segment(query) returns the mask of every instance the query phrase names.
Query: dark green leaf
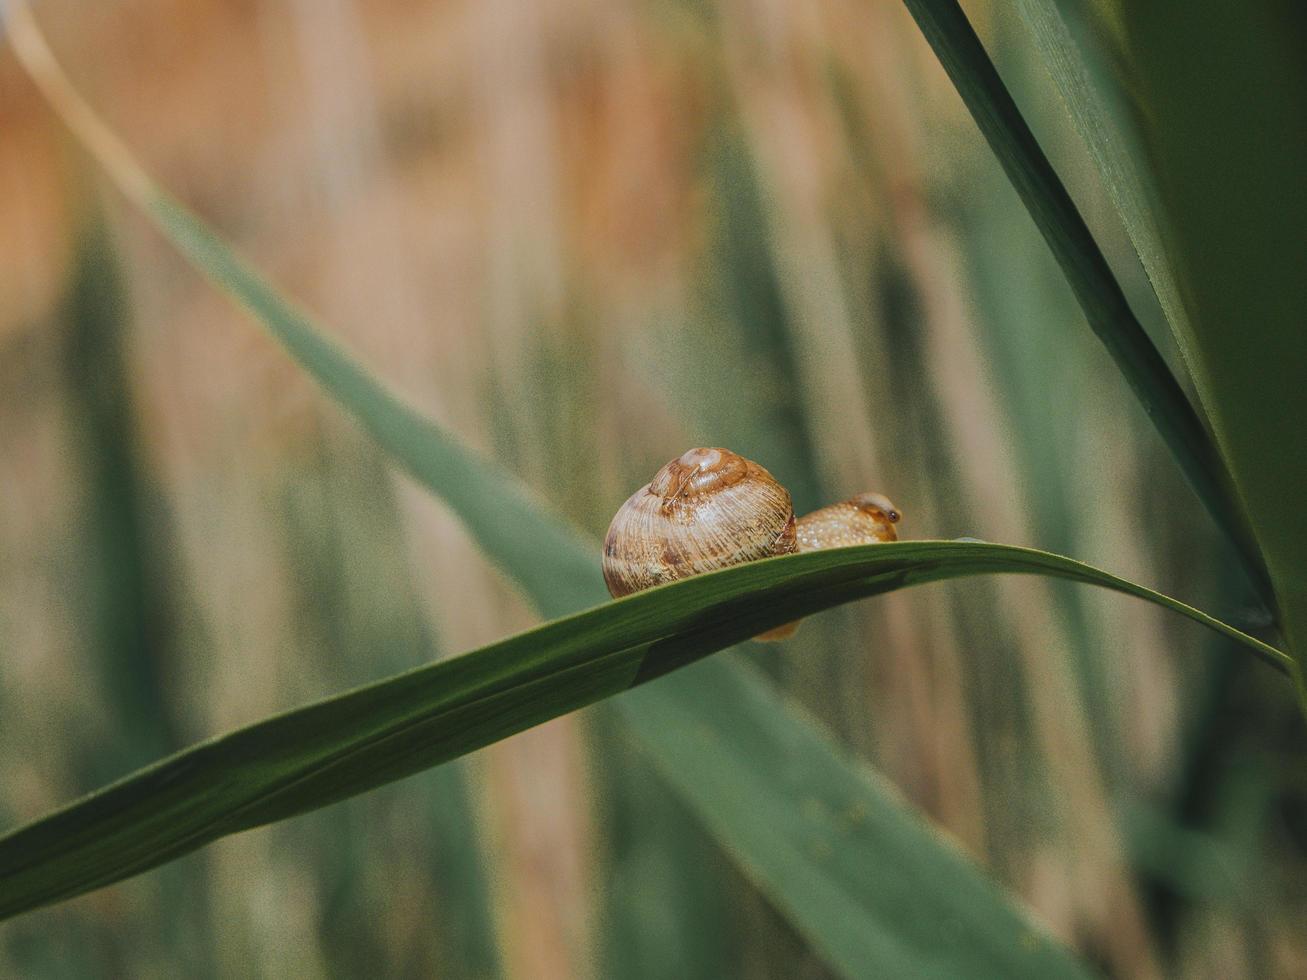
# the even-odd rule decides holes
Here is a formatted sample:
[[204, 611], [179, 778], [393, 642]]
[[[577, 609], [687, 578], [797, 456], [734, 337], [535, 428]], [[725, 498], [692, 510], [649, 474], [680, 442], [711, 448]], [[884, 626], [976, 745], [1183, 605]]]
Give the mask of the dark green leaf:
[[[1307, 274], [1307, 195], [1303, 191], [1307, 160], [1307, 7], [1293, 0], [1252, 0], [1239, 4], [1118, 3], [1142, 113], [1143, 134], [1164, 208], [1163, 232], [1168, 256], [1176, 270], [1187, 316], [1173, 327], [1269, 568], [1291, 652], [1307, 665], [1307, 509], [1303, 505], [1307, 466], [1302, 437], [1307, 421]], [[1300, 699], [1307, 712], [1307, 680], [1300, 680]]]
[[1124, 114], [1124, 108], [1109, 101], [1112, 93], [1096, 83], [1081, 47], [1077, 44], [1055, 0], [1020, 0], [1020, 11], [1038, 51], [1058, 89], [1063, 104], [1086, 147], [1146, 273], [1169, 323], [1182, 323], [1185, 316], [1178, 285], [1163, 248], [1161, 233], [1153, 204], [1154, 197], [1141, 147], [1116, 121]]
[[1190, 484], [1239, 554], [1249, 578], [1269, 602], [1270, 591], [1261, 557], [1241, 519], [1243, 512], [1233, 497], [1225, 464], [1202, 422], [1130, 307], [1121, 288], [1077, 208], [1026, 123], [957, 0], [904, 0], [1060, 265], [1092, 329], [1111, 354], [1133, 392], [1171, 450]]
[[[0, 840], [0, 917], [59, 900], [138, 873], [223, 836], [320, 807], [469, 752], [526, 728], [642, 684], [774, 626], [849, 601], [925, 582], [985, 573], [1032, 572], [1099, 585], [1148, 599], [1238, 640], [1271, 664], [1284, 669], [1285, 655], [1183, 604], [1080, 563], [1037, 551], [976, 542], [922, 541], [839, 549], [755, 562], [656, 589], [559, 620], [475, 652], [412, 671], [264, 721], [175, 755]], [[745, 851], [751, 866], [769, 869], [782, 896], [790, 884], [785, 855], [766, 842], [780, 830], [725, 841]], [[705, 725], [709, 732], [731, 731], [731, 749], [705, 763], [725, 787], [738, 780], [732, 756], [754, 756], [747, 731]], [[709, 718], [725, 705], [667, 703], [664, 699], [639, 702], [643, 710]], [[762, 783], [747, 805], [760, 818], [779, 804]], [[726, 792], [708, 802], [711, 813], [727, 813], [742, 802]], [[807, 918], [816, 913], [802, 901], [789, 899]], [[794, 738], [794, 732], [781, 725], [772, 738]], [[848, 920], [836, 914], [831, 927], [846, 930]], [[830, 895], [845, 894], [831, 883]]]

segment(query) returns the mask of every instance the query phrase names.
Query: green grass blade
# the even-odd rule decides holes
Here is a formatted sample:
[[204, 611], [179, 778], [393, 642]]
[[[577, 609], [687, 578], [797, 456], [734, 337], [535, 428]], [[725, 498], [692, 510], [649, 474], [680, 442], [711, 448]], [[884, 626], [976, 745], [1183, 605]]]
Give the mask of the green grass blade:
[[1099, 87], [1086, 60], [1086, 54], [1073, 37], [1056, 0], [1019, 0], [1019, 10], [1037, 50], [1059, 92], [1062, 103], [1077, 132], [1088, 149], [1093, 163], [1142, 265], [1169, 324], [1182, 324], [1186, 316], [1175, 276], [1165, 253], [1151, 186], [1147, 182], [1141, 147], [1114, 121], [1122, 115], [1123, 108], [1109, 104], [1110, 95]]
[[[1302, 189], [1307, 166], [1307, 60], [1301, 40], [1307, 35], [1307, 6], [1285, 0], [1249, 0], [1227, 11], [1222, 6], [1115, 3], [1125, 33], [1145, 141], [1163, 205], [1165, 244], [1178, 275], [1188, 317], [1175, 327], [1200, 396], [1268, 564], [1290, 649], [1307, 668], [1307, 510], [1302, 505], [1307, 468], [1302, 436], [1307, 422], [1307, 278], [1305, 274], [1307, 198]], [[1307, 678], [1300, 685], [1301, 706], [1307, 712]]]
[[1018, 193], [1064, 273], [1094, 333], [1109, 351], [1139, 402], [1171, 450], [1186, 477], [1216, 523], [1235, 548], [1250, 580], [1269, 605], [1271, 592], [1259, 550], [1242, 523], [1243, 512], [1231, 492], [1227, 469], [1209, 434], [1172, 373], [1129, 306], [1121, 288], [1077, 208], [1029, 128], [957, 0], [903, 0]]
[[[906, 819], [905, 805], [893, 787], [822, 737], [816, 724], [789, 703], [778, 704], [765, 677], [752, 665], [725, 654], [666, 680], [687, 679], [683, 698], [657, 698], [661, 684], [638, 689], [618, 699], [637, 732], [660, 732], [660, 750], [653, 760], [664, 778], [733, 852], [745, 872], [808, 937], [818, 951], [845, 976], [938, 978], [977, 977], [1086, 977], [1092, 975], [1014, 909], [1001, 887], [977, 870], [952, 841], [921, 819]], [[733, 737], [726, 739], [698, 720], [711, 713]], [[864, 912], [855, 918], [844, 911], [853, 895]]]
[[472, 455], [442, 429], [416, 412], [326, 337], [324, 333], [239, 260], [203, 223], [165, 196], [154, 193], [147, 202], [151, 217], [195, 266], [252, 313], [333, 398], [352, 415], [389, 455], [420, 483], [447, 501], [467, 526], [485, 553], [518, 581], [548, 617], [562, 615], [591, 604], [607, 593], [596, 561], [579, 543], [580, 533], [549, 513], [523, 484]]
[[[146, 870], [223, 836], [318, 808], [454, 758], [552, 718], [645, 683], [776, 625], [849, 601], [927, 582], [985, 573], [1037, 573], [1094, 584], [1148, 599], [1240, 641], [1266, 661], [1284, 670], [1286, 655], [1182, 603], [1069, 559], [1028, 549], [973, 542], [898, 542], [796, 555], [745, 565], [656, 589], [559, 620], [466, 655], [421, 668], [260, 722], [174, 755], [0, 840], [0, 917], [69, 897]], [[697, 700], [656, 698], [639, 702], [636, 709], [697, 719], [691, 730], [730, 733], [720, 754], [700, 754], [699, 768], [730, 786], [734, 757], [755, 755], [748, 731], [703, 722], [727, 707]], [[779, 896], [790, 894], [785, 855], [758, 835], [724, 841], [774, 874]], [[727, 812], [743, 803], [760, 816], [779, 805], [763, 783], [743, 801], [722, 790], [708, 802], [712, 813]], [[669, 765], [662, 752], [679, 744], [668, 733], [652, 747], [660, 764]], [[794, 726], [778, 725], [770, 738], [795, 738]], [[849, 928], [837, 915], [834, 927]], [[786, 846], [800, 847], [801, 835]]]

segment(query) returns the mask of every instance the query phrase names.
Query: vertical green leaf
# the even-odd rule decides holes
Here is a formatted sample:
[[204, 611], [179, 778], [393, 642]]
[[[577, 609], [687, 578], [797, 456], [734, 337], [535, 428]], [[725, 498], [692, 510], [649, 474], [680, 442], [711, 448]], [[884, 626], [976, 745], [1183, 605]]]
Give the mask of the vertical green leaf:
[[1242, 511], [1233, 497], [1224, 463], [1202, 422], [1130, 307], [1121, 288], [1076, 207], [1029, 128], [956, 0], [904, 0], [1060, 265], [1095, 334], [1102, 341], [1208, 511], [1240, 555], [1250, 580], [1265, 596], [1268, 592], [1262, 560], [1242, 521]]
[[1112, 102], [1113, 91], [1099, 84], [1087, 58], [1089, 53], [1077, 43], [1055, 0], [1020, 0], [1019, 7], [1035, 46], [1059, 92], [1062, 103], [1089, 152], [1103, 184], [1141, 262], [1169, 323], [1181, 323], [1186, 315], [1177, 282], [1164, 249], [1156, 208], [1155, 195], [1136, 135], [1120, 124], [1125, 108]]
[[[1307, 465], [1302, 436], [1307, 424], [1307, 276], [1303, 272], [1307, 247], [1307, 47], [1307, 8], [1293, 0], [1252, 0], [1236, 5], [1119, 2], [1141, 101], [1143, 132], [1165, 210], [1164, 233], [1169, 257], [1177, 269], [1187, 317], [1173, 325], [1269, 569], [1289, 643], [1301, 666], [1307, 663], [1307, 509], [1303, 505]], [[1307, 686], [1300, 681], [1301, 701], [1307, 711]]]

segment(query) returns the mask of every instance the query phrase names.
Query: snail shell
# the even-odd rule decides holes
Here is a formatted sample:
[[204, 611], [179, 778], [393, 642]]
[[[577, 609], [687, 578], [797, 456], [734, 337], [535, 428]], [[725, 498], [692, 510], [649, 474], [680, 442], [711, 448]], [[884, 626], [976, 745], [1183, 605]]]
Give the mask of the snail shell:
[[[611, 522], [604, 543], [603, 574], [611, 595], [619, 597], [650, 587], [753, 560], [802, 551], [896, 540], [900, 513], [883, 494], [864, 493], [813, 512], [796, 521], [789, 493], [763, 467], [724, 448], [693, 448], [664, 465], [651, 481], [626, 500]], [[794, 633], [799, 624], [793, 621], [758, 636], [762, 640], [784, 639]]]
[[614, 518], [604, 541], [603, 567], [605, 582], [614, 597], [721, 568], [797, 550], [796, 529], [790, 494], [761, 466], [724, 448], [693, 448], [664, 465], [651, 481], [627, 499]]

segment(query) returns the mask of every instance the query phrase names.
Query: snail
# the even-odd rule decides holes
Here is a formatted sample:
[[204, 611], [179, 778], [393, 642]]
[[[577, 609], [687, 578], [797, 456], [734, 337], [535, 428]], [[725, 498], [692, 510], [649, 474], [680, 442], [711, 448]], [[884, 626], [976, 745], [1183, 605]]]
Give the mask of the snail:
[[[667, 463], [623, 504], [608, 527], [603, 550], [603, 578], [615, 599], [643, 589], [762, 558], [826, 548], [895, 540], [900, 513], [883, 494], [865, 493], [815, 511], [796, 520], [789, 492], [761, 465], [723, 448], [693, 448]], [[766, 640], [785, 639], [797, 629], [798, 622], [783, 625], [757, 637]]]

